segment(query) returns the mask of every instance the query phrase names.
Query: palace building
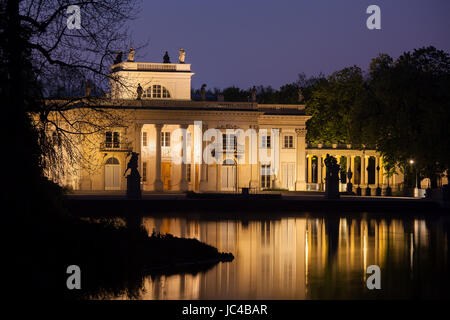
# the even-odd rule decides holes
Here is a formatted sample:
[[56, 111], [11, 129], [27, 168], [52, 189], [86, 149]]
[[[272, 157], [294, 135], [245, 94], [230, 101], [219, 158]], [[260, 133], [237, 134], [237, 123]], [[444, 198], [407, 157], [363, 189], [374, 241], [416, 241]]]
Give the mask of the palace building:
[[[130, 152], [139, 152], [139, 169], [143, 191], [168, 192], [172, 191], [223, 192], [240, 192], [241, 188], [250, 188], [251, 192], [261, 192], [265, 190], [309, 191], [324, 190], [325, 168], [324, 160], [327, 154], [335, 156], [343, 169], [341, 191], [345, 191], [349, 168], [352, 173], [352, 182], [355, 187], [359, 186], [363, 189], [369, 186], [374, 196], [377, 186], [385, 188], [388, 184], [380, 155], [374, 150], [355, 150], [349, 145], [310, 145], [305, 141], [307, 116], [303, 105], [259, 104], [255, 102], [191, 101], [191, 79], [194, 75], [190, 64], [184, 63], [184, 56], [181, 63], [153, 63], [135, 62], [133, 57], [129, 61], [116, 63], [111, 68], [111, 74], [121, 80], [119, 84], [111, 80], [111, 95], [98, 107], [125, 113], [128, 119], [127, 125], [121, 125], [98, 134], [98, 139], [93, 158], [97, 165], [95, 169], [78, 168], [76, 173], [66, 177], [62, 184], [70, 185], [74, 190], [100, 191], [105, 190], [126, 190], [126, 180], [124, 173], [127, 167]], [[388, 182], [394, 190], [403, 180], [403, 176], [393, 175]], [[176, 161], [174, 157], [180, 146], [183, 161]], [[207, 137], [210, 129], [222, 136]], [[205, 156], [210, 154], [214, 161], [205, 161]], [[208, 145], [217, 142], [216, 149]], [[243, 138], [239, 138], [239, 132], [244, 133]]]

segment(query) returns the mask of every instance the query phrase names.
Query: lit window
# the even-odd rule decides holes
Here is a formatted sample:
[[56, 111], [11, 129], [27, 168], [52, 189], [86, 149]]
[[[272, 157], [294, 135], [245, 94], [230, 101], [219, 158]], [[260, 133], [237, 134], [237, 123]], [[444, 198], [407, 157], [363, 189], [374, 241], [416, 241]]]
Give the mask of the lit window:
[[293, 138], [295, 138], [291, 135], [287, 135], [285, 136], [284, 137], [284, 148], [293, 148]]
[[120, 137], [119, 132], [113, 132], [113, 147], [115, 148], [119, 148], [120, 146]]
[[189, 182], [191, 182], [191, 164], [187, 164], [186, 167], [186, 180]]
[[264, 188], [270, 188], [271, 179], [270, 178], [270, 165], [262, 165], [261, 168], [261, 187]]
[[142, 165], [143, 165], [142, 170], [142, 176], [143, 182], [146, 182], [147, 180], [147, 162], [143, 162]]
[[150, 87], [148, 88], [144, 91], [144, 92], [142, 96], [144, 98], [149, 98], [147, 99], [151, 98], [151, 87]]
[[152, 98], [161, 98], [161, 86], [159, 85], [153, 85], [152, 90], [153, 91], [152, 94]]
[[170, 147], [170, 132], [161, 132], [161, 146], [164, 147]]
[[144, 131], [142, 134], [142, 144], [145, 148], [148, 145], [147, 132]]
[[168, 90], [164, 87], [162, 87], [162, 98], [170, 98], [170, 94]]
[[225, 151], [235, 151], [237, 146], [237, 138], [235, 134], [224, 134], [222, 135], [223, 149]]
[[105, 147], [108, 148], [120, 148], [120, 136], [119, 132], [113, 132], [109, 131], [105, 133]]
[[263, 148], [270, 148], [271, 146], [271, 136], [269, 135], [264, 135], [263, 137], [262, 135], [262, 139], [261, 146]]
[[154, 85], [150, 87], [149, 87], [145, 90], [144, 91], [142, 97], [146, 99], [152, 99], [150, 98], [159, 99], [167, 99], [171, 98], [171, 96], [169, 90], [164, 87], [160, 85]]

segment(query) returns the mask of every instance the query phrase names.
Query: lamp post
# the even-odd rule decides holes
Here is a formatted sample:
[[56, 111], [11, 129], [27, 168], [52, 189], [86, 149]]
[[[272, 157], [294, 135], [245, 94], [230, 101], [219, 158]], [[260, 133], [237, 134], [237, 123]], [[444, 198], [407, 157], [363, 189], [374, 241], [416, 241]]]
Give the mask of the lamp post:
[[414, 161], [412, 158], [409, 162], [414, 169], [415, 173], [416, 181], [414, 191], [414, 196], [415, 198], [419, 197], [418, 179], [417, 169], [418, 168], [414, 167]]

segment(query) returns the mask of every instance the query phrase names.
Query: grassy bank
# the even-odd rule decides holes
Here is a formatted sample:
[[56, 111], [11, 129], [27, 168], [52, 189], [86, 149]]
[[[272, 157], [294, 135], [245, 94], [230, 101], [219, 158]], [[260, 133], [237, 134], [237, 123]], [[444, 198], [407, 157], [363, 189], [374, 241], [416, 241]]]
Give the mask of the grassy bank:
[[[4, 224], [12, 229], [14, 235], [12, 249], [14, 258], [12, 267], [17, 276], [13, 278], [13, 287], [21, 294], [27, 293], [38, 298], [55, 298], [59, 299], [112, 297], [125, 294], [132, 298], [138, 295], [143, 285], [143, 280], [146, 275], [177, 273], [195, 273], [211, 267], [219, 262], [231, 261], [234, 257], [228, 253], [221, 253], [215, 248], [197, 240], [178, 238], [171, 235], [152, 234], [150, 237], [138, 219], [131, 218], [126, 221], [126, 225], [120, 225], [111, 220], [102, 220], [84, 219], [70, 215], [65, 208], [63, 190], [51, 183], [43, 179], [42, 192], [34, 194], [27, 203], [32, 209], [29, 214], [18, 216], [9, 216], [14, 220]], [[71, 265], [78, 265], [81, 270], [81, 290], [68, 290], [66, 284], [68, 276], [67, 267]]]

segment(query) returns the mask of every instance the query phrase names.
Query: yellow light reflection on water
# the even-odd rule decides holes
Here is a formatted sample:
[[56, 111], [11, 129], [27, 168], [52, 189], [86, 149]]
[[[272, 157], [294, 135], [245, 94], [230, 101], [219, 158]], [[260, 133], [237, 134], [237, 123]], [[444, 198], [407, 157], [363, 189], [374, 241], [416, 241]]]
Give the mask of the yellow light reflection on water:
[[417, 246], [427, 245], [429, 232], [425, 223], [419, 220], [411, 221], [407, 227], [401, 220], [367, 219], [345, 218], [328, 219], [310, 218], [284, 218], [273, 220], [238, 221], [234, 220], [211, 221], [182, 218], [155, 218], [149, 217], [143, 219], [143, 225], [149, 233], [153, 231], [191, 238], [195, 238], [216, 247], [220, 251], [233, 253], [235, 257], [234, 261], [229, 263], [220, 263], [207, 271], [194, 274], [178, 274], [166, 276], [146, 277], [141, 299], [302, 299], [323, 297], [322, 288], [336, 286], [339, 293], [350, 294], [350, 290], [362, 290], [366, 275], [367, 265], [378, 264], [383, 271], [387, 257], [394, 263], [401, 264], [405, 261], [407, 268], [413, 271], [414, 253]]

